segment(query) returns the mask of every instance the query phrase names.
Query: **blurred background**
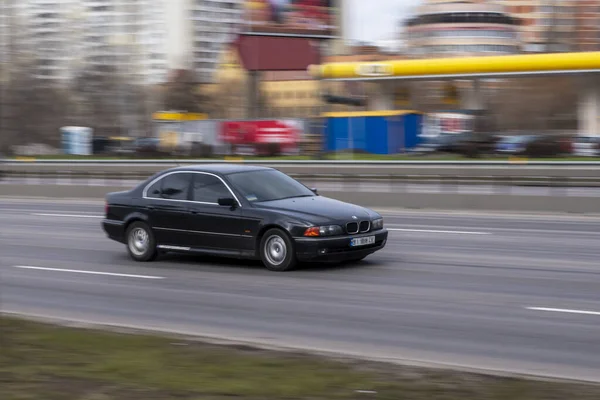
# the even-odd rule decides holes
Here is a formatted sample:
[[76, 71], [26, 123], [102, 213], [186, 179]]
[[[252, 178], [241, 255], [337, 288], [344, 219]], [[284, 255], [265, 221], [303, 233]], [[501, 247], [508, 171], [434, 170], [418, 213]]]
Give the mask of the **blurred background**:
[[337, 157], [425, 157], [432, 154], [450, 154], [457, 157], [600, 157], [598, 124], [600, 92], [596, 81], [574, 75], [533, 75], [508, 78], [404, 80], [322, 79], [310, 73], [311, 66], [343, 64], [357, 67], [374, 63], [449, 58], [547, 53], [594, 52], [600, 50], [600, 3], [596, 0], [487, 0], [474, 1], [426, 0], [161, 0], [1, 0], [0, 5], [0, 152], [6, 156], [216, 157], [231, 156], [256, 156], [310, 158]]

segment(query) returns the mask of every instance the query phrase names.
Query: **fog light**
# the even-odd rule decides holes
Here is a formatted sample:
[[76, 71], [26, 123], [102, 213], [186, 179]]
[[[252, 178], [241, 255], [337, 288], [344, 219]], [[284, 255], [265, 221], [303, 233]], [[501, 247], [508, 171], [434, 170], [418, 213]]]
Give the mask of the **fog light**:
[[327, 249], [321, 249], [317, 252], [321, 255], [325, 254], [327, 253]]

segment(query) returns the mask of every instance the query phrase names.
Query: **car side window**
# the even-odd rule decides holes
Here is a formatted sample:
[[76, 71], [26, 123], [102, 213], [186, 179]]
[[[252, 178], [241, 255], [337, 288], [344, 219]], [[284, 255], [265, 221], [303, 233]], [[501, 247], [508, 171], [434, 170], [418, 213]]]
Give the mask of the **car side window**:
[[215, 176], [203, 174], [194, 174], [194, 179], [192, 195], [192, 200], [197, 202], [210, 203], [218, 203], [218, 198], [230, 198], [233, 196], [222, 181]]
[[161, 198], [173, 200], [188, 200], [188, 196], [191, 179], [192, 174], [186, 173], [176, 173], [167, 176], [161, 180], [162, 182], [160, 194]]
[[161, 198], [161, 188], [163, 180], [164, 179], [160, 179], [153, 184], [147, 189], [146, 196], [150, 198]]

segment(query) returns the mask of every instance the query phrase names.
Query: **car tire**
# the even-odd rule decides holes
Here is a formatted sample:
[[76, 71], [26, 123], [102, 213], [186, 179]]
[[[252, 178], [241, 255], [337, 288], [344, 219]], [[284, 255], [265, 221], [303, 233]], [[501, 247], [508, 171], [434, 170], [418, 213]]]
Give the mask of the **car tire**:
[[280, 272], [293, 270], [297, 265], [297, 261], [294, 244], [291, 239], [283, 230], [274, 228], [267, 231], [262, 237], [260, 244], [260, 259], [268, 270]]
[[129, 225], [126, 234], [126, 244], [129, 255], [133, 260], [141, 262], [146, 262], [154, 260], [158, 254], [154, 235], [152, 230], [145, 222], [137, 221]]

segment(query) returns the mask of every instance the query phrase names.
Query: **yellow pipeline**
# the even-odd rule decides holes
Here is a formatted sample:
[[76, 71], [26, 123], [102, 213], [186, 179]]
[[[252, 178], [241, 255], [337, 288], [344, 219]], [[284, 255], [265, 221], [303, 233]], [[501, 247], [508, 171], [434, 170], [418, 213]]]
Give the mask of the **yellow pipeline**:
[[479, 56], [473, 57], [397, 60], [374, 62], [341, 62], [310, 66], [309, 71], [314, 78], [327, 79], [338, 79], [395, 77], [410, 77], [444, 75], [491, 74], [560, 71], [600, 70], [600, 52], [577, 52], [573, 53], [560, 53], [525, 55]]
[[400, 116], [408, 114], [422, 114], [422, 112], [414, 110], [384, 110], [380, 111], [366, 111], [344, 112], [330, 112], [321, 114], [322, 117], [336, 118], [359, 117], [383, 117]]
[[153, 119], [157, 120], [176, 121], [189, 121], [204, 120], [208, 118], [207, 114], [195, 113], [188, 113], [166, 112], [157, 112], [153, 114]]

